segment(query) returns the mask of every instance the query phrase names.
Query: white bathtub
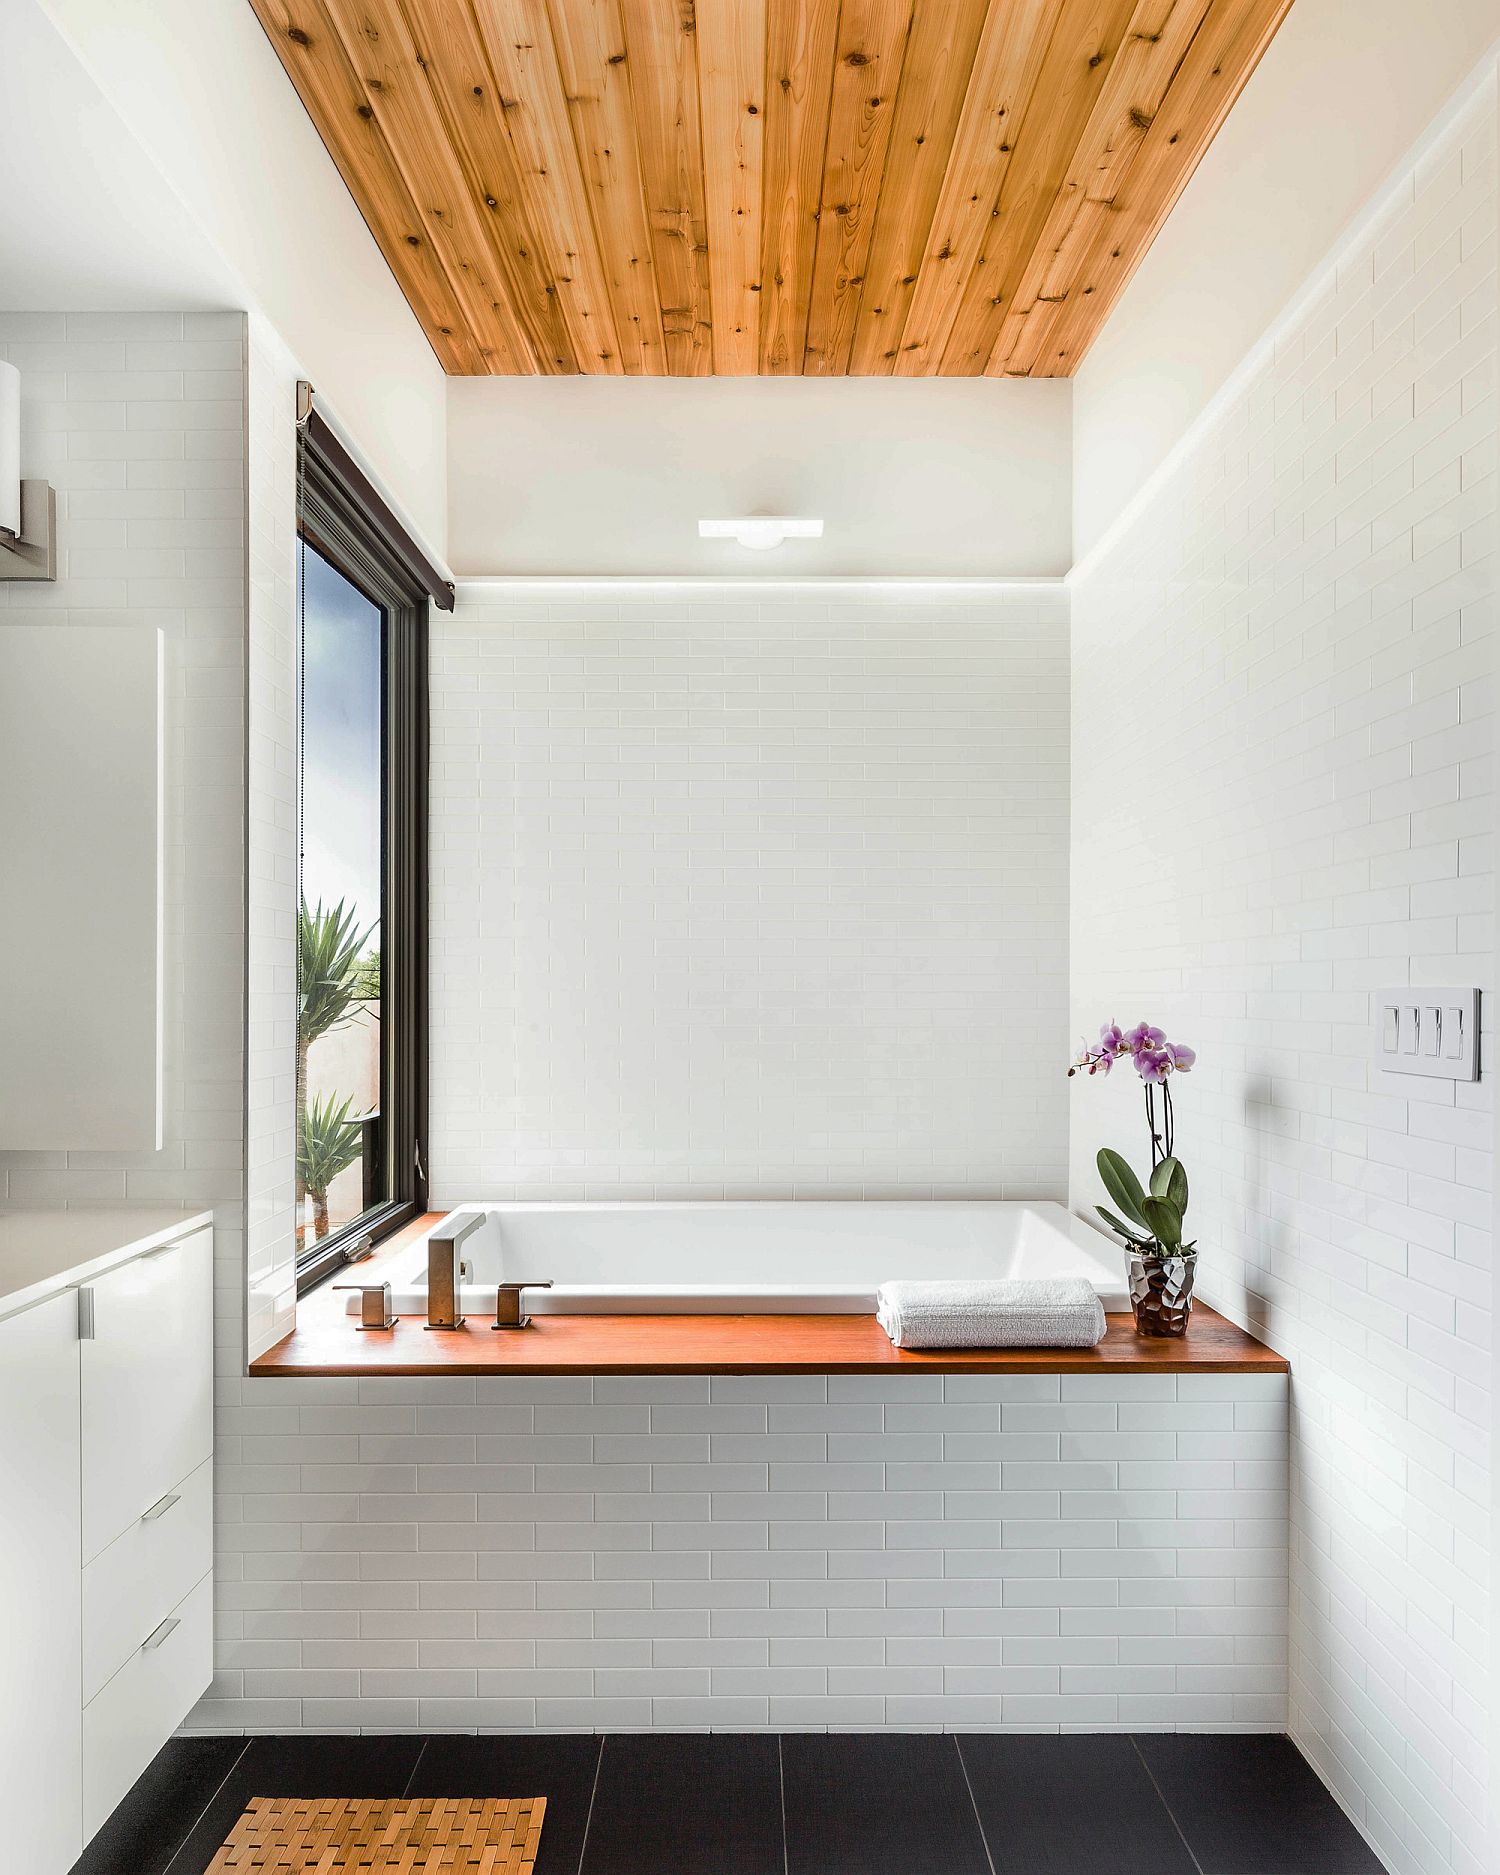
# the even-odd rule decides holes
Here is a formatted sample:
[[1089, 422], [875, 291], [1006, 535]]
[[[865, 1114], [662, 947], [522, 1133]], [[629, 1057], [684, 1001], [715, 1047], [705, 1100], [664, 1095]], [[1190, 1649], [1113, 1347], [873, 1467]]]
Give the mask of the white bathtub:
[[[1081, 1275], [1091, 1280], [1108, 1310], [1129, 1308], [1121, 1256], [1113, 1242], [1054, 1203], [938, 1201], [890, 1202], [734, 1202], [463, 1205], [449, 1214], [449, 1225], [474, 1217], [481, 1221], [462, 1239], [462, 1308], [472, 1316], [493, 1315], [499, 1282], [551, 1281], [553, 1288], [528, 1290], [522, 1304], [529, 1313], [873, 1313], [876, 1289], [884, 1280]], [[389, 1273], [397, 1313], [426, 1313], [427, 1250], [426, 1238], [404, 1251]]]

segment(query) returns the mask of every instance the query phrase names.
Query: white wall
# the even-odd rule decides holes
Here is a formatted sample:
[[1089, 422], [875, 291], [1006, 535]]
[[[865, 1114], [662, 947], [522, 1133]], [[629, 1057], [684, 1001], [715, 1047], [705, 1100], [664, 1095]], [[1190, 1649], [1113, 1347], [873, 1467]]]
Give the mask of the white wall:
[[[68, 628], [77, 623], [160, 627], [166, 644], [164, 1149], [117, 1153], [0, 1151], [0, 1202], [14, 1206], [139, 1202], [214, 1209], [221, 1326], [237, 1363], [243, 1268], [245, 500], [243, 462], [245, 319], [234, 313], [0, 313], [0, 355], [22, 368], [23, 465], [58, 489], [61, 575], [55, 584], [0, 583], [0, 619]], [[101, 908], [99, 942], [109, 943], [107, 908]]]
[[40, 0], [108, 100], [223, 255], [243, 288], [231, 303], [259, 308], [430, 546], [441, 555], [447, 535], [444, 376], [247, 0]]
[[1067, 597], [1061, 586], [742, 588], [613, 584], [462, 587], [457, 611], [432, 621], [431, 1168], [435, 1202], [499, 1196], [1046, 1195], [1061, 1191], [1065, 1156]]
[[100, 93], [37, 0], [6, 0], [0, 65], [0, 174], [7, 182], [0, 199], [0, 304], [8, 311], [214, 310], [234, 303], [233, 273], [166, 180]]
[[[1239, 396], [1214, 419], [1122, 539], [1074, 587], [1073, 1015], [1077, 1029], [1148, 1014], [1201, 1051], [1178, 1096], [1179, 1150], [1191, 1173], [1206, 1292], [1291, 1358], [1293, 1379], [1292, 1730], [1398, 1875], [1490, 1868], [1484, 1845], [1489, 1475], [1493, 1074], [1474, 1085], [1382, 1075], [1369, 1065], [1371, 991], [1403, 983], [1495, 986], [1494, 757], [1497, 109], [1494, 75], [1393, 191], [1369, 237], [1345, 255]], [[1145, 1152], [1137, 1094], [1115, 1081], [1075, 1088], [1073, 1202], [1094, 1201], [1093, 1151], [1106, 1142]]]
[[[450, 558], [458, 574], [678, 574], [789, 577], [823, 575], [1056, 575], [1070, 565], [1070, 386], [1064, 381], [849, 379], [488, 379], [449, 380]], [[823, 517], [826, 536], [764, 553], [696, 538], [698, 518], [759, 511]]]
[[1500, 32], [1496, 0], [1298, 0], [1087, 357], [1074, 382], [1075, 549], [1082, 559], [1309, 275]]

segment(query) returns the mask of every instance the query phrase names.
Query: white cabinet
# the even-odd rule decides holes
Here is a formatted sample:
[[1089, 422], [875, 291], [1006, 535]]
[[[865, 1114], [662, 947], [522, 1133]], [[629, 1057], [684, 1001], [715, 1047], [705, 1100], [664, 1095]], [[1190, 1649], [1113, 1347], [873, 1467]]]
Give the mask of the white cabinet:
[[0, 1642], [0, 1815], [4, 1820], [4, 1865], [40, 1875], [63, 1875], [82, 1852], [79, 1595], [81, 1591], [79, 1377], [76, 1295], [69, 1290], [0, 1323]]
[[96, 1556], [190, 1475], [210, 1455], [212, 1438], [212, 1276], [211, 1231], [203, 1231], [135, 1259], [93, 1281], [83, 1290], [85, 1321], [82, 1360], [83, 1549], [86, 1562]]
[[85, 1845], [206, 1688], [212, 1676], [212, 1231], [201, 1227], [175, 1236], [165, 1231], [143, 1251], [87, 1264], [88, 1279], [0, 1319], [0, 1709], [0, 1867], [38, 1875], [67, 1875]]

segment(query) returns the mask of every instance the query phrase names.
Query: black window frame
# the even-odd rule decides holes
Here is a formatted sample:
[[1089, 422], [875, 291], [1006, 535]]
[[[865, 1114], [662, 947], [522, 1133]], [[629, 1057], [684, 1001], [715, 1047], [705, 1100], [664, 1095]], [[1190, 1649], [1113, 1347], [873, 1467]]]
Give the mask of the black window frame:
[[[429, 719], [428, 672], [428, 590], [413, 573], [408, 556], [358, 484], [347, 475], [341, 450], [317, 448], [315, 430], [300, 438], [298, 537], [382, 609], [383, 794], [381, 976], [381, 1130], [389, 1174], [389, 1194], [297, 1257], [296, 1286], [300, 1297], [342, 1268], [363, 1239], [376, 1244], [427, 1210], [426, 1172], [428, 992], [427, 938]], [[297, 782], [300, 800], [303, 761], [299, 733]]]

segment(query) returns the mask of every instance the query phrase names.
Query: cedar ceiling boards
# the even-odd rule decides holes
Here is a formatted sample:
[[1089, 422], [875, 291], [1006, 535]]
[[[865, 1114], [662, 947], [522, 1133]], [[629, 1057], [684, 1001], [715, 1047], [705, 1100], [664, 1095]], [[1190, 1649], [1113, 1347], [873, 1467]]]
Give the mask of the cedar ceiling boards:
[[1292, 0], [250, 0], [446, 371], [457, 374], [1068, 376], [1073, 373], [1288, 10]]

